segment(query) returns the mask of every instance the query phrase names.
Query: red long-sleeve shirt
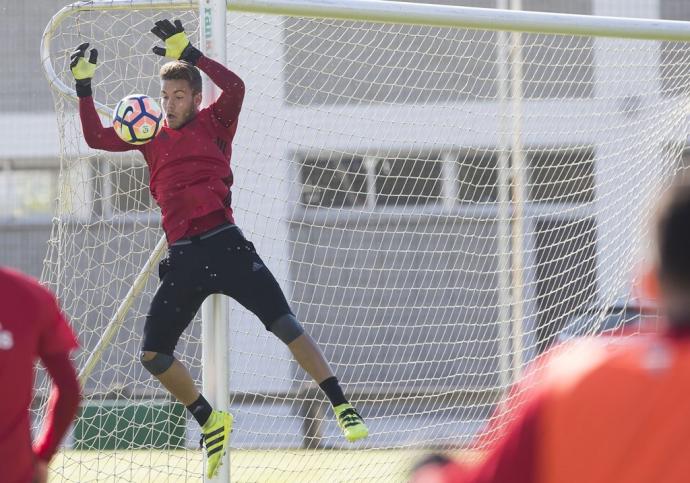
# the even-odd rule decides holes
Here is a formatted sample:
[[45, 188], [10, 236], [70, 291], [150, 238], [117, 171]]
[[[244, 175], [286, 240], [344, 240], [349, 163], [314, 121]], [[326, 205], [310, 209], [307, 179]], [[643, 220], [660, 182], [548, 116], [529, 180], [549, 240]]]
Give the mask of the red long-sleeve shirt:
[[690, 452], [690, 420], [687, 394], [690, 390], [690, 334], [686, 331], [676, 331], [664, 335], [648, 334], [618, 340], [613, 345], [604, 340], [579, 341], [575, 347], [565, 347], [547, 362], [540, 377], [532, 379], [531, 395], [524, 400], [502, 438], [479, 467], [467, 468], [455, 463], [421, 469], [413, 479], [414, 483], [616, 483], [682, 483], [687, 482], [690, 474], [690, 460], [684, 456]]
[[115, 152], [137, 150], [143, 154], [150, 171], [150, 190], [161, 209], [163, 226], [170, 244], [183, 237], [205, 231], [225, 221], [234, 222], [230, 191], [233, 181], [233, 175], [230, 166], [231, 144], [237, 129], [237, 123], [245, 92], [244, 83], [237, 75], [220, 64], [202, 55], [196, 65], [223, 91], [218, 99], [208, 107], [199, 111], [192, 120], [179, 129], [170, 129], [166, 122], [157, 137], [143, 145], [132, 145], [121, 140], [112, 128], [104, 128], [94, 106], [92, 97], [81, 98], [79, 105], [83, 132], [87, 144], [92, 148]]
[[[3, 389], [3, 396], [0, 400], [0, 480], [4, 483], [25, 483], [31, 481], [36, 456], [49, 462], [76, 413], [80, 398], [80, 388], [68, 354], [77, 346], [76, 338], [61, 312], [54, 297], [35, 280], [5, 268], [0, 268], [0, 292], [2, 299], [0, 306], [0, 385]], [[32, 398], [34, 377], [34, 367], [37, 359], [42, 361], [54, 381], [42, 434], [32, 450], [29, 410]]]

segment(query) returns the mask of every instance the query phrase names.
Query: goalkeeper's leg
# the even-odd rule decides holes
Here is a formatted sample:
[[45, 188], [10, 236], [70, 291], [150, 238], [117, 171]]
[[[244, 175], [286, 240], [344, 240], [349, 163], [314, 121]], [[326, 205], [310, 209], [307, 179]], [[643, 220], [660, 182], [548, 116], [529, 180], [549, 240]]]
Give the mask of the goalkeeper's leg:
[[145, 323], [141, 359], [141, 364], [164, 385], [169, 392], [185, 405], [191, 414], [200, 425], [207, 454], [207, 473], [209, 478], [213, 477], [222, 463], [229, 441], [233, 420], [232, 415], [228, 412], [214, 410], [199, 391], [187, 369], [173, 357], [174, 350], [180, 337], [198, 310], [204, 298], [208, 295], [207, 291], [197, 291], [191, 282], [199, 279], [199, 274], [194, 274], [196, 263], [186, 263], [178, 257], [162, 262], [160, 269], [161, 283], [152, 301]]
[[[241, 249], [231, 251], [232, 255], [227, 257], [226, 270], [220, 271], [217, 278], [220, 288], [257, 316], [269, 331], [285, 343], [298, 363], [314, 380], [324, 392], [331, 403], [338, 423], [348, 441], [352, 442], [368, 437], [368, 430], [362, 418], [345, 397], [338, 381], [321, 351], [315, 342], [305, 331], [292, 312], [282, 290], [270, 271], [255, 251], [253, 245], [238, 233], [235, 238], [228, 241], [227, 245], [237, 244]], [[233, 237], [232, 233], [228, 230], [227, 237]]]
[[223, 293], [232, 297], [258, 317], [266, 328], [286, 344], [298, 362], [323, 390], [333, 406], [338, 422], [346, 438], [350, 441], [355, 441], [368, 436], [368, 430], [361, 417], [347, 401], [339, 384], [330, 367], [317, 345], [306, 333], [293, 314], [279, 285], [266, 265], [256, 252], [254, 245], [246, 239], [237, 227], [224, 231], [208, 239], [206, 246], [206, 252], [209, 258], [207, 264], [213, 264], [216, 276], [209, 280], [215, 284], [210, 290], [215, 293]]
[[304, 330], [293, 314], [278, 283], [257, 254], [252, 252], [241, 255], [250, 258], [243, 266], [261, 266], [261, 269], [254, 271], [247, 270], [238, 278], [241, 282], [235, 285], [228, 291], [232, 297], [251, 311], [261, 320], [268, 330], [286, 344], [297, 362], [314, 380], [323, 391], [333, 407], [333, 411], [346, 439], [351, 442], [365, 438], [370, 434], [363, 419], [347, 400], [338, 381], [321, 351], [314, 341]]
[[334, 375], [329, 365], [318, 346], [308, 334], [303, 333], [287, 344], [295, 359], [300, 365], [319, 385], [331, 402], [338, 424], [347, 440], [351, 442], [366, 438], [368, 434], [368, 429], [359, 413], [355, 409], [346, 399], [337, 379]]
[[191, 376], [185, 367], [178, 361], [171, 356], [149, 351], [143, 351], [141, 358], [141, 362], [166, 388], [173, 395], [183, 404], [184, 404], [202, 428], [202, 441], [207, 453], [207, 474], [209, 478], [213, 478], [222, 464], [223, 457], [226, 452], [233, 423], [233, 416], [229, 412], [213, 410], [210, 405], [197, 389]]

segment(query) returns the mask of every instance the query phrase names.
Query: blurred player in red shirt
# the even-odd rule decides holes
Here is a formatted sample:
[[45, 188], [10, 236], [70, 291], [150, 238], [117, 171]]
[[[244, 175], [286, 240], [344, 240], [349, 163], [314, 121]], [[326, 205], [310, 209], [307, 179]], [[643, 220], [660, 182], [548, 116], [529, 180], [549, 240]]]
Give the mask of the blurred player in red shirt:
[[[0, 291], [2, 298], [0, 309], [0, 387], [4, 388], [0, 405], [0, 482], [11, 483], [46, 482], [48, 465], [76, 413], [80, 399], [80, 388], [75, 371], [70, 359], [70, 352], [77, 347], [77, 340], [59, 308], [54, 296], [34, 280], [19, 273], [0, 267]], [[34, 365], [40, 359], [53, 380], [53, 384], [42, 433], [32, 447], [29, 412], [33, 394]]]
[[530, 375], [529, 384], [522, 384], [529, 392], [512, 415], [513, 419], [503, 436], [478, 467], [466, 468], [441, 456], [429, 459], [413, 472], [413, 483], [496, 483], [500, 482], [523, 483], [616, 483], [678, 483], [690, 481], [690, 406], [687, 402], [690, 391], [690, 184], [685, 181], [675, 186], [659, 211], [656, 224], [656, 249], [654, 266], [642, 280], [643, 292], [657, 301], [664, 318], [661, 331], [616, 339], [585, 339], [559, 348], [540, 364], [540, 370]]

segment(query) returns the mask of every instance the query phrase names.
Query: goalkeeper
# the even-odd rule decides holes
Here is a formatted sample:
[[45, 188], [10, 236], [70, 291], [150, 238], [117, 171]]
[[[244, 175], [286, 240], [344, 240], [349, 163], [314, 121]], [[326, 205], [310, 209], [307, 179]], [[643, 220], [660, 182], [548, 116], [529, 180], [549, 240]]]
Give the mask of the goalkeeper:
[[[140, 150], [150, 170], [150, 190], [162, 213], [162, 225], [168, 241], [168, 256], [159, 265], [160, 284], [152, 300], [144, 328], [141, 362], [191, 413], [201, 426], [208, 460], [208, 477], [216, 475], [227, 447], [234, 417], [228, 412], [212, 408], [196, 387], [188, 371], [173, 355], [177, 342], [207, 296], [220, 293], [230, 296], [256, 315], [267, 329], [285, 343], [301, 367], [317, 382], [332, 404], [337, 421], [347, 440], [354, 441], [367, 437], [368, 430], [362, 418], [348, 402], [337, 380], [319, 348], [295, 317], [279, 285], [250, 242], [234, 223], [230, 188], [234, 180], [230, 166], [231, 144], [236, 131], [245, 90], [243, 80], [220, 64], [206, 57], [190, 43], [179, 20], [163, 20], [156, 22], [151, 32], [164, 41], [164, 47], [153, 47], [154, 54], [176, 59], [163, 65], [160, 71], [162, 104], [166, 116], [160, 134], [147, 144], [137, 146], [122, 141], [111, 128], [103, 128], [94, 106], [91, 83], [97, 64], [97, 51], [93, 48], [86, 59], [87, 43], [80, 45], [72, 55], [71, 70], [75, 78], [83, 133], [89, 147], [110, 151]], [[199, 68], [223, 91], [218, 100], [202, 110], [201, 78]]]

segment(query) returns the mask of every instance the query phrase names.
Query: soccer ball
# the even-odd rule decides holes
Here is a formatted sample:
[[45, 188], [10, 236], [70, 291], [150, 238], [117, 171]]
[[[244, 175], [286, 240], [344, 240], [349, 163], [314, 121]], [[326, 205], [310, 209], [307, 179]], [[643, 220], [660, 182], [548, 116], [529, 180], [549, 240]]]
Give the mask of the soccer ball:
[[133, 94], [124, 98], [118, 103], [113, 112], [113, 127], [117, 135], [124, 141], [128, 143], [137, 145], [144, 144], [152, 140], [159, 132], [163, 116], [162, 111], [158, 103], [152, 98], [146, 95], [140, 94]]

